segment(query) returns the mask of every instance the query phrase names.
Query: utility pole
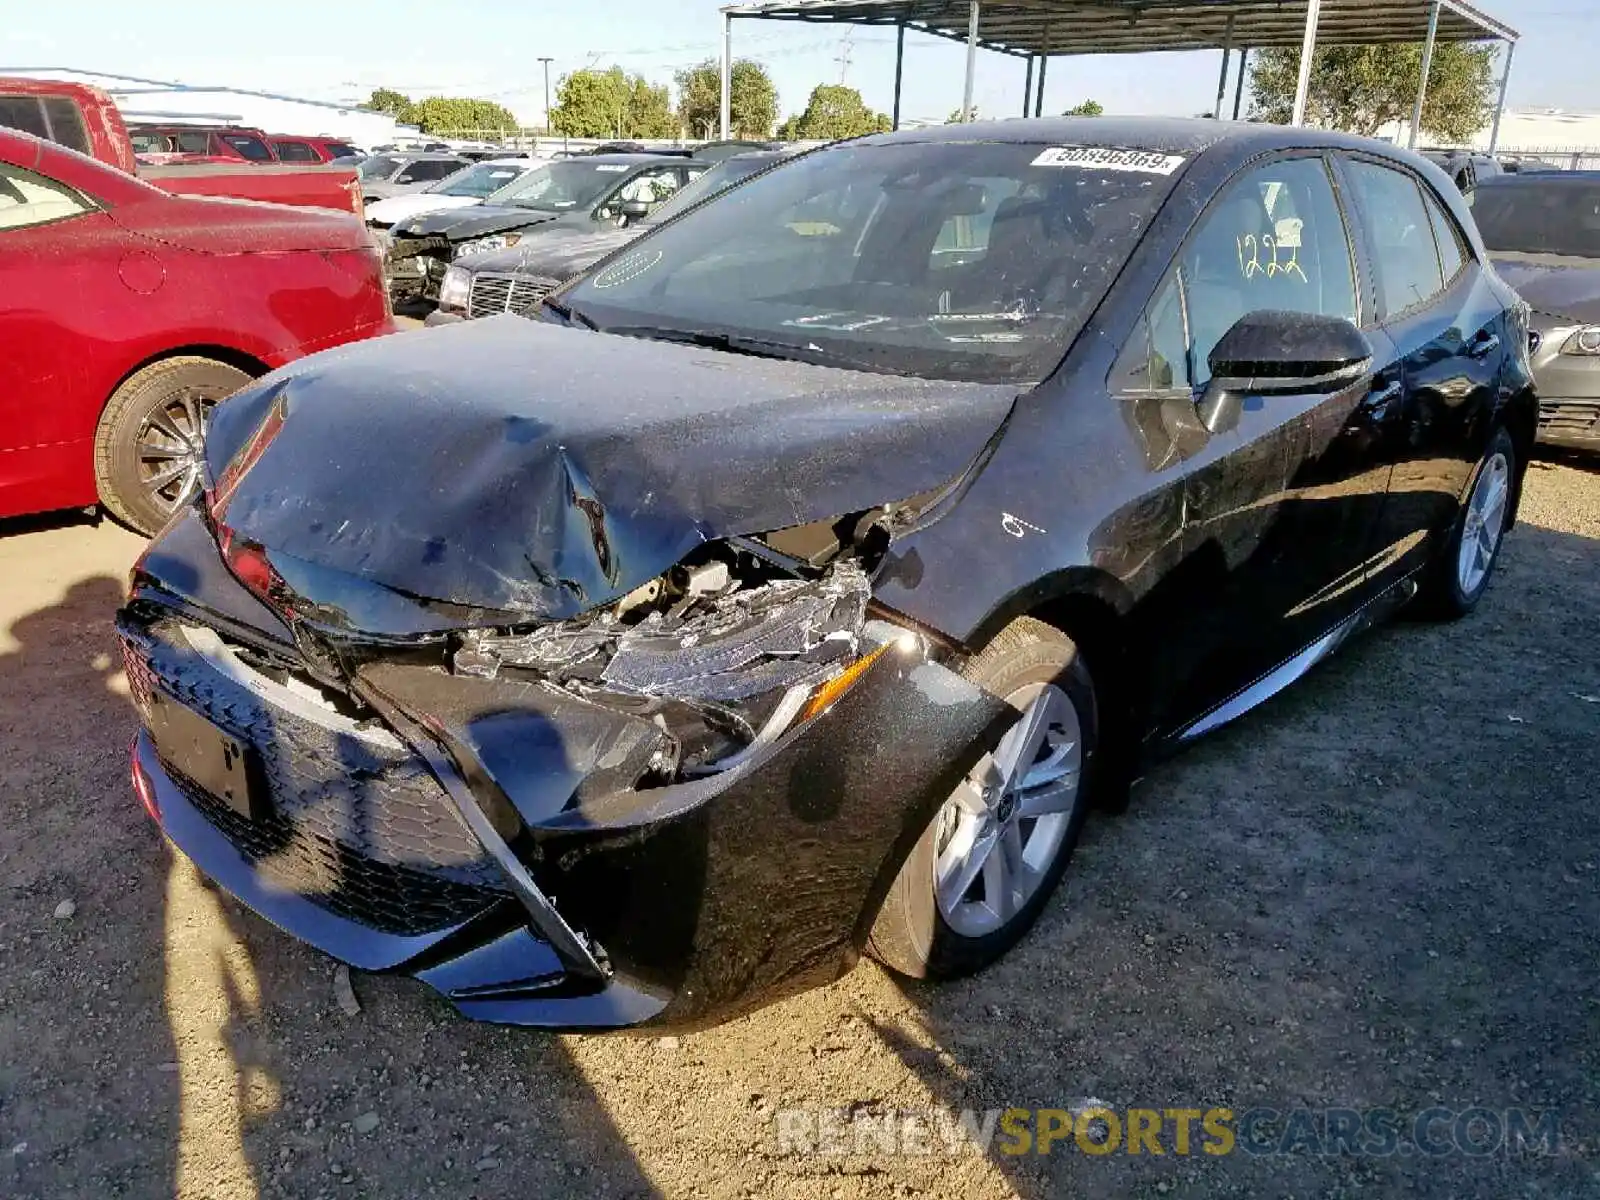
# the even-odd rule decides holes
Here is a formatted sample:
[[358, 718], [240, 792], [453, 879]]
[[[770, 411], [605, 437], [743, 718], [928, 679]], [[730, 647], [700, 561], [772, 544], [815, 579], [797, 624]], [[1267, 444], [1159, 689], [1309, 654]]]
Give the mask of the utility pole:
[[542, 57], [537, 60], [543, 64], [544, 78], [544, 120], [545, 132], [547, 136], [552, 133], [550, 110], [550, 82], [549, 77], [550, 65], [554, 59], [550, 57]]

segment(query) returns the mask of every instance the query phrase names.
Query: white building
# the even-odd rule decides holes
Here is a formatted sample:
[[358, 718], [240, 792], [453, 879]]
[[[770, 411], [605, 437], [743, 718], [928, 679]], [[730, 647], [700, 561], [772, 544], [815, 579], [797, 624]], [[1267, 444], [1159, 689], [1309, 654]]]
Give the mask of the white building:
[[359, 109], [353, 105], [319, 101], [229, 87], [196, 86], [67, 68], [0, 67], [0, 75], [63, 80], [97, 86], [111, 95], [127, 123], [189, 123], [234, 124], [261, 129], [266, 133], [338, 138], [361, 148], [417, 138], [417, 128], [398, 124], [391, 116]]

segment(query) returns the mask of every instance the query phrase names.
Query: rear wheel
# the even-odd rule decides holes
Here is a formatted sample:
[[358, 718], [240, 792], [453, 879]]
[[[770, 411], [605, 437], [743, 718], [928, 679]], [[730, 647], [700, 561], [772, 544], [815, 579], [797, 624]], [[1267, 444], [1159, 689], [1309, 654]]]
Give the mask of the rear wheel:
[[1510, 434], [1503, 426], [1493, 434], [1445, 545], [1431, 568], [1416, 602], [1423, 615], [1447, 620], [1462, 617], [1473, 610], [1483, 595], [1496, 564], [1512, 510], [1513, 493], [1516, 483], [1517, 450]]
[[1061, 631], [1031, 618], [1020, 618], [1000, 633], [962, 672], [971, 682], [1006, 700], [1017, 716], [938, 811], [902, 867], [875, 921], [868, 948], [875, 957], [898, 973], [917, 978], [951, 978], [977, 971], [999, 958], [1030, 929], [1066, 870], [1089, 806], [1099, 732], [1093, 681], [1074, 643]]
[[252, 377], [240, 369], [205, 357], [185, 356], [162, 360], [133, 373], [108, 402], [96, 432], [95, 465], [99, 496], [108, 510], [119, 520], [148, 536], [155, 532], [198, 492], [203, 474], [203, 443], [210, 412], [216, 403], [248, 383]]

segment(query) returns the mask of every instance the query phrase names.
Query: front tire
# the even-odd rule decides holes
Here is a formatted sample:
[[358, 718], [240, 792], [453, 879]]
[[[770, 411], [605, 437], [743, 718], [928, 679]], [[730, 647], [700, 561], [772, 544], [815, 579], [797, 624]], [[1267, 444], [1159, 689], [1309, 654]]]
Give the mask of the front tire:
[[1422, 616], [1451, 621], [1465, 616], [1475, 608], [1489, 584], [1511, 517], [1517, 478], [1517, 449], [1509, 432], [1502, 425], [1492, 435], [1446, 541], [1424, 581], [1416, 603]]
[[1078, 648], [1063, 632], [1027, 616], [1010, 623], [962, 672], [967, 679], [1011, 704], [1018, 715], [930, 821], [892, 884], [874, 924], [867, 950], [890, 969], [912, 978], [949, 979], [977, 972], [998, 959], [1028, 932], [1063, 877], [1091, 803], [1099, 742], [1099, 718], [1093, 681]]
[[204, 433], [212, 406], [249, 382], [252, 377], [240, 369], [202, 356], [180, 356], [159, 361], [132, 374], [117, 390], [105, 408], [96, 431], [95, 448], [96, 481], [101, 502], [118, 520], [149, 537], [159, 530], [181, 506], [192, 500], [202, 483]]

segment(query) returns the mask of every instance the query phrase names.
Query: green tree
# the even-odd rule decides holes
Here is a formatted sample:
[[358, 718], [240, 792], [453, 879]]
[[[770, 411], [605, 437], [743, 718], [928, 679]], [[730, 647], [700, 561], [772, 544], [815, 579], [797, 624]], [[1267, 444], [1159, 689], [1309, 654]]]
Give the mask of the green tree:
[[[1421, 76], [1422, 44], [1319, 47], [1313, 56], [1306, 120], [1314, 125], [1371, 136], [1390, 123], [1410, 119]], [[1493, 111], [1495, 89], [1493, 68], [1496, 52], [1493, 47], [1442, 41], [1435, 45], [1421, 123], [1422, 130], [1447, 141], [1465, 142], [1488, 123]], [[1291, 119], [1300, 63], [1298, 48], [1260, 50], [1251, 63], [1251, 118], [1283, 123]]]
[[890, 130], [893, 124], [887, 115], [874, 112], [867, 107], [857, 89], [839, 85], [821, 84], [814, 88], [804, 111], [785, 122], [777, 133], [781, 140], [834, 140]]
[[414, 106], [409, 97], [397, 91], [387, 88], [376, 88], [367, 101], [359, 107], [367, 110], [386, 114], [403, 124], [414, 124]]
[[[731, 134], [735, 137], [764, 139], [770, 136], [777, 117], [778, 93], [764, 66], [754, 60], [740, 59], [733, 63], [730, 100]], [[691, 136], [710, 138], [717, 136], [720, 126], [720, 101], [721, 67], [717, 60], [707, 60], [694, 67], [679, 71], [675, 77], [679, 97], [677, 116]]]
[[944, 124], [954, 124], [965, 123], [968, 119], [975, 121], [979, 119], [979, 111], [976, 105], [972, 109], [970, 118], [959, 108], [953, 110]]
[[477, 99], [445, 97], [429, 97], [415, 104], [412, 109], [413, 120], [425, 132], [437, 134], [505, 131], [514, 134], [520, 127], [515, 115], [498, 103]]
[[573, 137], [607, 138], [616, 137], [645, 138], [669, 138], [679, 134], [678, 121], [672, 110], [667, 86], [653, 86], [641, 75], [628, 76], [619, 66], [605, 71], [581, 70], [562, 77], [557, 90], [557, 103], [551, 112], [551, 125], [557, 132]]
[[1099, 116], [1104, 114], [1104, 107], [1097, 101], [1091, 98], [1063, 112], [1063, 116]]

